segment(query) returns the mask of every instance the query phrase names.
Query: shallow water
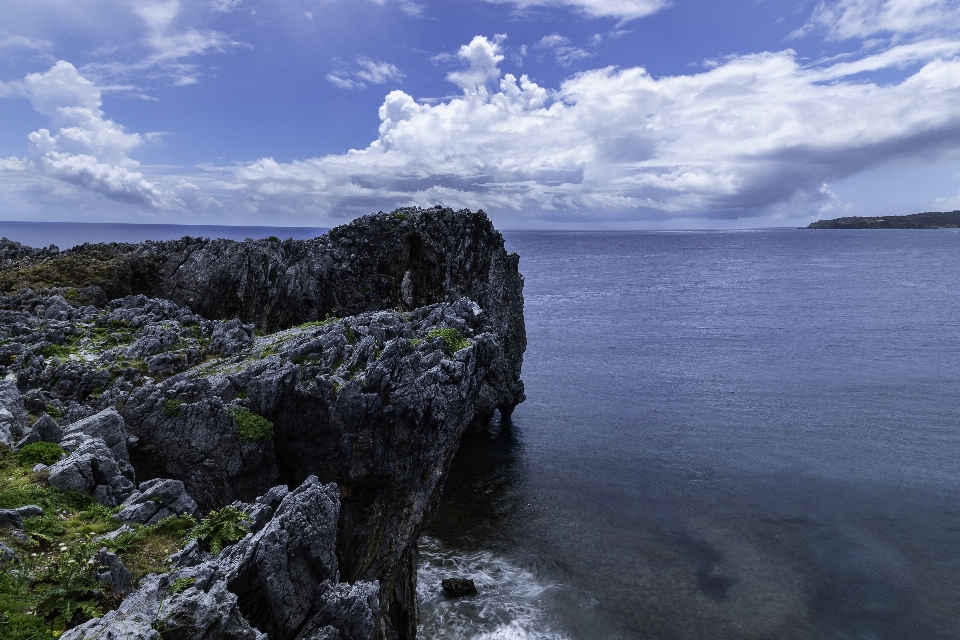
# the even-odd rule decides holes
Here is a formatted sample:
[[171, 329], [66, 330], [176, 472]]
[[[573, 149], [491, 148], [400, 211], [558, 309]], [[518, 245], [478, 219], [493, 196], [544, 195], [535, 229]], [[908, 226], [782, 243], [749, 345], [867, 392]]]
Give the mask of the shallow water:
[[[465, 440], [433, 522], [422, 577], [423, 638], [960, 638], [960, 287], [960, 235], [952, 231], [831, 231], [767, 230], [751, 232], [507, 233], [508, 248], [521, 254], [529, 345], [524, 364], [528, 401], [517, 408], [511, 423]], [[511, 619], [495, 629], [478, 611], [505, 595], [484, 592], [469, 607], [427, 594], [479, 553], [536, 581], [517, 588], [518, 602], [537, 591], [535, 615]], [[445, 568], [434, 561], [439, 555], [455, 563]]]

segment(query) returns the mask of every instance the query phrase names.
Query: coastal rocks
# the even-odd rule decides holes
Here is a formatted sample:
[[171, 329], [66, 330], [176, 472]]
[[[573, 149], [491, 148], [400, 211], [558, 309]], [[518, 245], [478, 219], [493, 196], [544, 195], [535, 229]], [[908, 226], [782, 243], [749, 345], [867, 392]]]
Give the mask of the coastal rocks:
[[0, 528], [23, 529], [23, 520], [33, 517], [41, 516], [43, 512], [42, 508], [36, 505], [29, 505], [13, 509], [6, 509], [0, 510]]
[[132, 590], [132, 578], [131, 574], [117, 555], [109, 551], [106, 547], [102, 547], [91, 560], [97, 567], [96, 579], [109, 587], [113, 593], [122, 596], [128, 595]]
[[27, 414], [19, 391], [15, 382], [8, 380], [0, 380], [0, 443], [12, 448], [16, 442], [22, 438], [28, 426]]
[[109, 507], [115, 507], [126, 499], [134, 490], [133, 471], [128, 462], [118, 461], [102, 439], [82, 434], [72, 438], [70, 444], [75, 448], [73, 452], [50, 467], [48, 480], [49, 484], [62, 490], [72, 490], [92, 494], [99, 503]]
[[339, 583], [336, 547], [338, 512], [338, 492], [335, 485], [324, 485], [312, 476], [300, 486], [283, 497], [265, 527], [223, 551], [216, 559], [194, 553], [195, 563], [176, 563], [171, 573], [147, 576], [139, 588], [122, 602], [118, 609], [64, 633], [63, 640], [102, 638], [152, 639], [171, 631], [178, 640], [224, 639], [275, 640], [367, 640], [374, 637], [378, 614], [377, 583]]
[[18, 450], [29, 444], [40, 442], [58, 443], [64, 438], [64, 433], [55, 420], [44, 412], [29, 430], [27, 434], [15, 445]]
[[186, 493], [183, 482], [178, 480], [166, 479], [155, 479], [141, 483], [139, 489], [131, 494], [122, 504], [124, 508], [115, 516], [122, 521], [144, 524], [155, 524], [170, 516], [179, 515], [191, 515], [195, 517], [200, 517], [196, 502]]
[[449, 578], [441, 581], [442, 588], [451, 596], [457, 598], [461, 597], [477, 595], [477, 590], [474, 581], [468, 578]]
[[211, 336], [209, 345], [211, 352], [223, 355], [234, 355], [253, 342], [254, 336], [254, 324], [245, 325], [241, 323], [239, 319], [235, 318], [225, 322], [216, 323]]

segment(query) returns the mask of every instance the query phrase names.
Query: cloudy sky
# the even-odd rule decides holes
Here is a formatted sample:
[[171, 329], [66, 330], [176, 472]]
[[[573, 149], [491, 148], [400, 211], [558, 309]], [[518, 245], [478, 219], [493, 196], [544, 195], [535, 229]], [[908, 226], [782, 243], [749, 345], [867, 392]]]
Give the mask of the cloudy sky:
[[367, 212], [413, 204], [484, 208], [501, 228], [659, 228], [788, 226], [840, 215], [897, 214], [960, 208], [960, 0], [218, 0], [0, 0], [0, 220], [108, 221], [329, 226]]

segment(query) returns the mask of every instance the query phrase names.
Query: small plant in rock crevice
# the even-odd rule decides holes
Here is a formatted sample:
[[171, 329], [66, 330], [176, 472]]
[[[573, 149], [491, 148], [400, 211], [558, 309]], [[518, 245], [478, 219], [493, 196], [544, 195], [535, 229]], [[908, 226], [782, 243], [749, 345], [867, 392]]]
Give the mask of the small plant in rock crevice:
[[227, 506], [217, 510], [210, 512], [193, 531], [192, 537], [207, 544], [214, 555], [218, 554], [224, 547], [239, 541], [249, 533], [249, 529], [244, 523], [249, 521], [249, 514], [233, 506]]
[[176, 399], [166, 399], [162, 404], [162, 410], [165, 416], [171, 418], [183, 416], [183, 401]]
[[470, 341], [465, 338], [458, 329], [452, 328], [432, 329], [428, 334], [428, 338], [435, 338], [439, 337], [443, 339], [444, 345], [444, 349], [447, 355], [452, 355], [457, 352], [470, 346]]
[[228, 410], [228, 414], [237, 426], [237, 431], [242, 439], [263, 443], [273, 439], [273, 423], [261, 416], [251, 412], [245, 408], [237, 406], [233, 406]]

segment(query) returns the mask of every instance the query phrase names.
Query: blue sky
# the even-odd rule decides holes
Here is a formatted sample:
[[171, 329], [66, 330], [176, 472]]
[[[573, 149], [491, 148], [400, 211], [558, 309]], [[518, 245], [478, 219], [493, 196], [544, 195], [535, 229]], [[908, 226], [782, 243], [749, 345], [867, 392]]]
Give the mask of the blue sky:
[[501, 228], [692, 228], [787, 226], [840, 215], [897, 214], [960, 208], [960, 0], [733, 0], [444, 0], [0, 0], [0, 219], [330, 226], [364, 213], [413, 204], [484, 208]]

